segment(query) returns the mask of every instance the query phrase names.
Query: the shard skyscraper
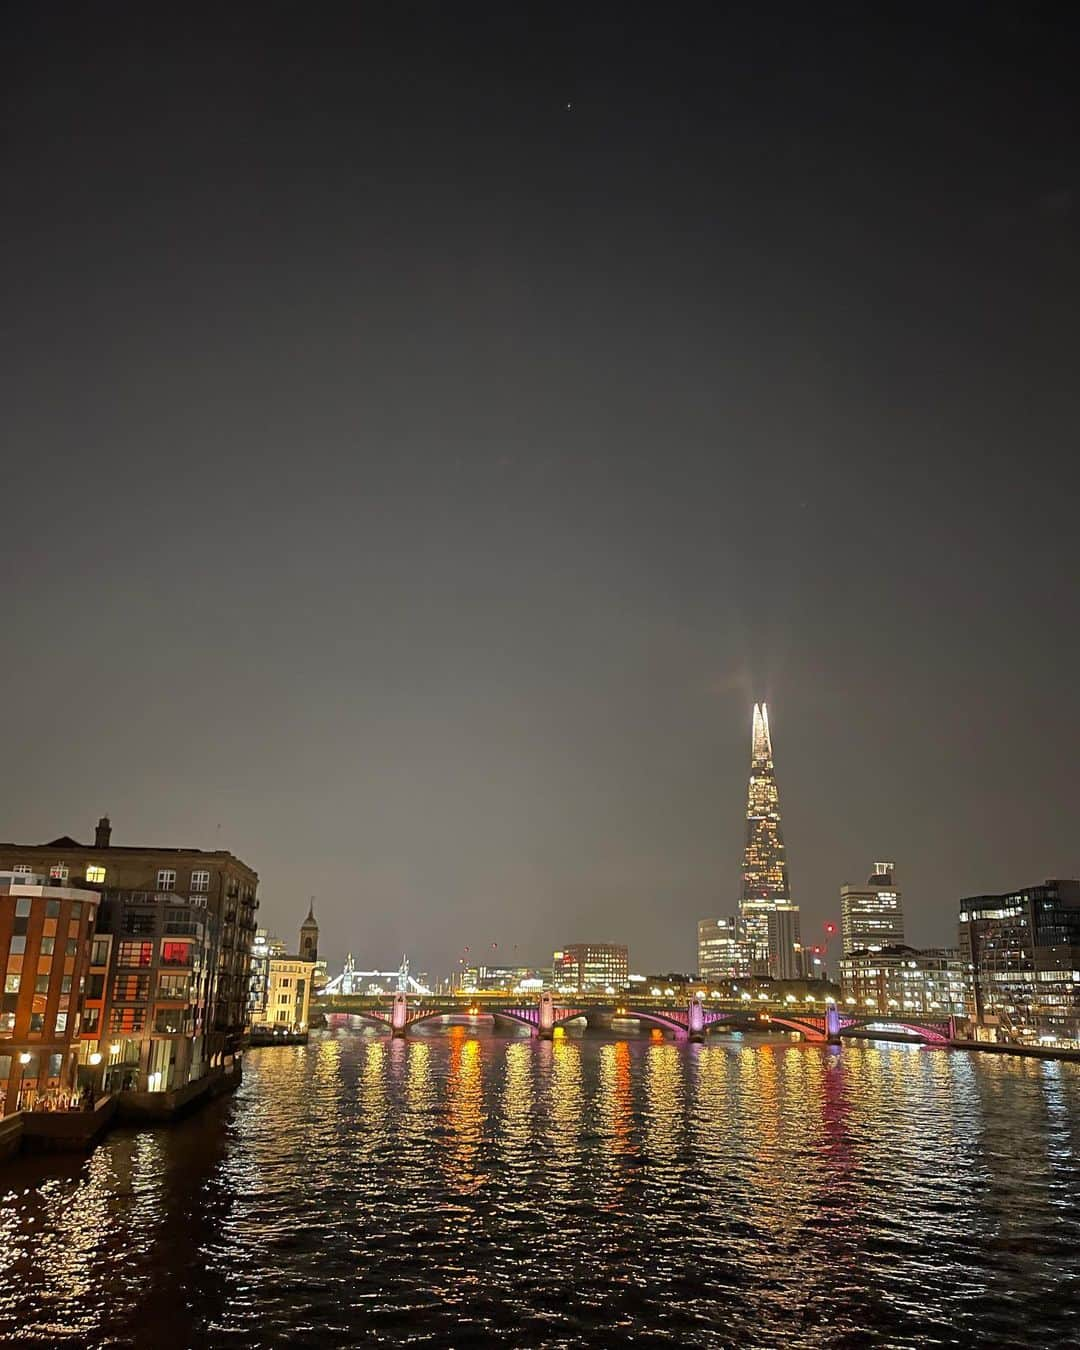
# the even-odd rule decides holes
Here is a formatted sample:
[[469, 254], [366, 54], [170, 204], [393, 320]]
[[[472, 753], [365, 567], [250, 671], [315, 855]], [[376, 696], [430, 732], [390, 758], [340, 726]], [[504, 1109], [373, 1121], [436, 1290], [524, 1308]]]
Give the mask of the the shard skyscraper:
[[771, 973], [785, 978], [788, 974], [787, 950], [798, 944], [798, 909], [791, 904], [786, 858], [766, 703], [754, 706], [751, 769], [748, 791], [747, 824], [740, 916], [747, 953], [755, 973]]

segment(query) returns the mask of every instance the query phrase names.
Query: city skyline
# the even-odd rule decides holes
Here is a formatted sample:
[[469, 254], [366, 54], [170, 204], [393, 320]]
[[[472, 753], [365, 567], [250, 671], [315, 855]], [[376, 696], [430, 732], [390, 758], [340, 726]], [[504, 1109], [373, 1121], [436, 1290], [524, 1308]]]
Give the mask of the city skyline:
[[[0, 797], [5, 838], [46, 840], [109, 813], [121, 839], [173, 839], [258, 859], [267, 921], [284, 929], [297, 901], [316, 893], [329, 953], [366, 943], [389, 962], [423, 932], [429, 965], [452, 965], [465, 939], [544, 951], [552, 931], [615, 932], [665, 965], [686, 965], [697, 918], [731, 909], [742, 848], [746, 708], [766, 699], [782, 744], [785, 833], [807, 934], [835, 915], [837, 889], [878, 856], [902, 858], [910, 928], [934, 944], [952, 940], [954, 898], [1080, 871], [1075, 832], [1080, 721], [1069, 675], [1078, 660], [1071, 508], [1077, 489], [1071, 293], [1078, 280], [1072, 70], [1037, 20], [988, 16], [977, 42], [944, 15], [927, 31], [866, 12], [841, 24], [721, 12], [680, 16], [671, 43], [625, 14], [616, 29], [569, 9], [466, 25], [448, 11], [430, 15], [419, 46], [406, 13], [297, 15], [264, 5], [248, 30], [193, 15], [180, 35], [157, 14], [24, 13], [8, 30], [3, 432], [22, 526], [0, 538], [3, 575], [17, 580], [19, 658], [4, 670], [14, 776]], [[1035, 732], [1035, 709], [1054, 709], [1053, 735]]]
[[1020, 4], [933, 6], [538, 4], [108, 6], [54, 2], [3, 10], [0, 434], [5, 451], [3, 773], [0, 802], [0, 1339], [59, 1347], [404, 1346], [998, 1346], [1076, 1349], [1080, 1278], [1080, 596], [1075, 295], [1080, 294], [1080, 8]]

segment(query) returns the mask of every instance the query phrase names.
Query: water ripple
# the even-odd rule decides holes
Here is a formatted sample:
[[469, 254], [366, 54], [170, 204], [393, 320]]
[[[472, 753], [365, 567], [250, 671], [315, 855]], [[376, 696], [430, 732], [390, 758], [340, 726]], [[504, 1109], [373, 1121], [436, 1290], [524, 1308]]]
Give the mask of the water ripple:
[[727, 1038], [696, 1047], [646, 1037], [618, 1040], [569, 1035], [548, 1044], [451, 1028], [397, 1042], [347, 1029], [314, 1037], [309, 1047], [272, 1047], [249, 1054], [242, 1090], [171, 1129], [114, 1133], [84, 1162], [27, 1158], [0, 1168], [0, 1342], [46, 1346], [433, 1346], [968, 1347], [1059, 1347], [1080, 1345], [1080, 1068], [868, 1042], [837, 1050], [767, 1039]]

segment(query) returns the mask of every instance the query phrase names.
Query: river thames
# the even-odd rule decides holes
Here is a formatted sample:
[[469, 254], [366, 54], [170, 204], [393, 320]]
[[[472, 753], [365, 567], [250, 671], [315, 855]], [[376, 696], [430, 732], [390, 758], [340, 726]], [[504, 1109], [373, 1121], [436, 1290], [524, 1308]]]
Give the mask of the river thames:
[[549, 1043], [460, 1027], [432, 1029], [395, 1042], [351, 1026], [313, 1035], [310, 1045], [250, 1051], [241, 1090], [169, 1129], [113, 1132], [88, 1158], [21, 1158], [0, 1167], [0, 1340], [22, 1346], [673, 1346], [738, 1347], [1075, 1346], [1080, 1343], [1080, 1066], [879, 1042], [846, 1042], [841, 1049], [734, 1035], [695, 1046], [649, 1037], [566, 1036]]

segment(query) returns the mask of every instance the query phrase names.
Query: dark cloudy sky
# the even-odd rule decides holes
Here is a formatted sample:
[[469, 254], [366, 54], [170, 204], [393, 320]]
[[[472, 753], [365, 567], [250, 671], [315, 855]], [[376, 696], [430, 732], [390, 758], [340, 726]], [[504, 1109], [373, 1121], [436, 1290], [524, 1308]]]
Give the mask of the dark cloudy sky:
[[568, 940], [628, 940], [636, 969], [692, 968], [696, 919], [736, 908], [753, 702], [769, 699], [794, 894], [813, 933], [877, 856], [897, 859], [915, 942], [950, 941], [959, 897], [1078, 871], [1078, 303], [1077, 32], [1067, 8], [1033, 5], [405, 5], [38, 6], [6, 7], [1, 62], [0, 432], [4, 453], [1, 837], [38, 842], [113, 814], [116, 842], [229, 847], [261, 872], [262, 919], [290, 932], [315, 893], [328, 956], [448, 970], [464, 945], [538, 963]]

